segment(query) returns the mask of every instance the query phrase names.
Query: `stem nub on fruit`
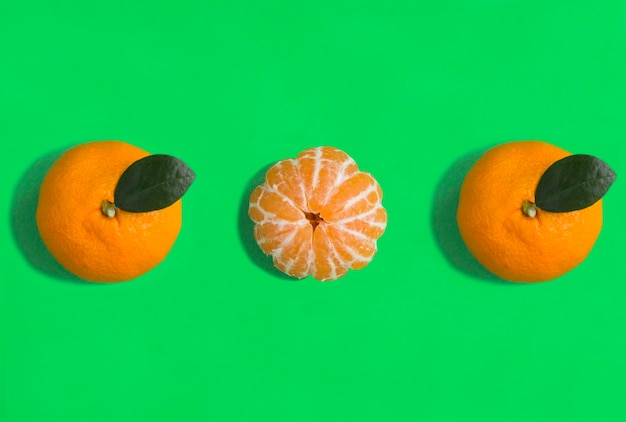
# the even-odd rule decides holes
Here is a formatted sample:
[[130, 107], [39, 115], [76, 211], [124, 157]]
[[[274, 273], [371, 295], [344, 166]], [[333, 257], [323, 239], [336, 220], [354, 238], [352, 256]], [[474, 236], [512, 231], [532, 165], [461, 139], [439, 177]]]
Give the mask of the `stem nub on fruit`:
[[522, 205], [522, 210], [525, 215], [530, 218], [535, 218], [537, 213], [537, 209], [536, 204], [530, 201], [526, 200], [525, 199]]
[[116, 208], [115, 204], [105, 199], [104, 201], [103, 199], [101, 206], [101, 210], [104, 215], [109, 218], [111, 218], [115, 217], [116, 212]]
[[320, 215], [320, 213], [306, 212], [304, 212], [306, 219], [309, 220], [309, 221], [312, 226], [313, 230], [322, 222], [324, 222], [324, 220]]

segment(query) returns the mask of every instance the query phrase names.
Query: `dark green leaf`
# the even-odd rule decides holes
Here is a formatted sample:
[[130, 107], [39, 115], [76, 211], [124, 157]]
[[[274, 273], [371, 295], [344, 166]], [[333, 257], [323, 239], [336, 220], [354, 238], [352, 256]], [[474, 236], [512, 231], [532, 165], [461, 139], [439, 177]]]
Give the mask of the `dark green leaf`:
[[159, 154], [145, 157], [133, 163], [127, 168], [118, 181], [114, 194], [114, 200], [116, 207], [129, 212], [147, 212], [162, 209], [171, 205], [183, 196], [195, 178], [194, 172], [182, 161], [172, 156]]
[[615, 172], [603, 161], [593, 156], [582, 155], [571, 155], [556, 162], [549, 167], [542, 176], [538, 184], [535, 194], [535, 203], [540, 209], [551, 212], [568, 212], [583, 209], [592, 205], [604, 196], [616, 178]]

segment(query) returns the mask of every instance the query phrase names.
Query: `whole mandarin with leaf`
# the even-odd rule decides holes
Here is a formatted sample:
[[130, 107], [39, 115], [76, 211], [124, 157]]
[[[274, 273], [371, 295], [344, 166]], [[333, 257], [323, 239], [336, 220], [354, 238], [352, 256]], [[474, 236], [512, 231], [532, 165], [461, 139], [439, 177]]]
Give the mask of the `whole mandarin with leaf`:
[[195, 178], [195, 174], [181, 161], [169, 155], [151, 155], [142, 149], [122, 141], [95, 141], [78, 145], [69, 149], [54, 163], [45, 176], [40, 188], [36, 219], [39, 232], [46, 247], [58, 262], [69, 271], [84, 280], [96, 282], [117, 282], [131, 280], [149, 271], [164, 259], [175, 242], [182, 226], [182, 205], [181, 198]]
[[371, 261], [377, 250], [377, 239], [384, 233], [387, 222], [387, 214], [382, 205], [382, 190], [371, 174], [360, 171], [355, 161], [343, 151], [333, 147], [324, 146], [305, 150], [294, 159], [285, 159], [274, 164], [266, 173], [265, 182], [252, 192], [249, 204], [249, 215], [255, 224], [254, 237], [262, 250], [273, 257], [274, 265], [284, 273], [297, 278], [311, 276], [320, 281], [334, 280], [345, 275], [349, 269], [361, 269]]
[[583, 262], [596, 242], [602, 227], [602, 198], [616, 178], [615, 173], [600, 159], [587, 155], [573, 155], [558, 147], [543, 141], [516, 141], [499, 145], [487, 151], [470, 169], [462, 183], [457, 214], [457, 221], [461, 236], [471, 253], [488, 270], [505, 280], [516, 282], [542, 282], [560, 277]]

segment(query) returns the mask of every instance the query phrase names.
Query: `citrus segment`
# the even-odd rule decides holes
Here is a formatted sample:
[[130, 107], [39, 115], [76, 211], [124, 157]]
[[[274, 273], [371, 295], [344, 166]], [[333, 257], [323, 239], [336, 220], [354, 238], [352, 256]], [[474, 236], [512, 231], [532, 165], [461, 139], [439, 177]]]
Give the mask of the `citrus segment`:
[[273, 188], [269, 191], [275, 191], [279, 194], [299, 211], [307, 206], [305, 191], [305, 187], [301, 180], [297, 160], [285, 160], [271, 167], [266, 174], [267, 183]]
[[377, 250], [377, 239], [384, 233], [387, 222], [387, 214], [382, 205], [382, 189], [370, 174], [360, 171], [354, 160], [341, 150], [331, 147], [319, 147], [305, 150], [295, 159], [286, 159], [275, 164], [267, 171], [265, 182], [254, 190], [250, 197], [249, 214], [255, 224], [254, 236], [262, 250], [273, 257], [274, 265], [283, 272], [297, 278], [303, 278], [310, 275], [319, 280], [332, 280], [343, 276], [351, 269], [361, 269], [371, 261]]
[[321, 209], [321, 207], [329, 202], [330, 196], [336, 188], [340, 186], [349, 177], [359, 171], [355, 161], [344, 152], [335, 148], [325, 147], [323, 148], [316, 148], [307, 150], [300, 154], [297, 159], [304, 191], [308, 194], [308, 206], [312, 209]]
[[321, 211], [327, 217], [335, 220], [348, 219], [358, 216], [362, 217], [371, 212], [375, 212], [379, 204], [382, 193], [378, 185], [371, 175], [364, 173], [358, 173], [345, 180], [333, 189], [327, 200], [321, 207]]
[[328, 232], [325, 227], [322, 227], [315, 232], [312, 239], [313, 243], [314, 259], [312, 263], [310, 272], [313, 277], [319, 280], [327, 280], [336, 279], [343, 276], [347, 273], [349, 266], [349, 262], [345, 262], [339, 255], [337, 248], [338, 239], [333, 238]]

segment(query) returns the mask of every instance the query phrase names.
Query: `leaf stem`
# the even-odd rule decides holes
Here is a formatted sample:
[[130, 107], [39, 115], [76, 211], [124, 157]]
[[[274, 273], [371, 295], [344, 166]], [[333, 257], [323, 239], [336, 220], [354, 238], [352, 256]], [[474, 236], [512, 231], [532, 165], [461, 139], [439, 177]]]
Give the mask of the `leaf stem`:
[[522, 210], [525, 215], [530, 218], [535, 218], [537, 213], [537, 209], [536, 204], [530, 201], [526, 200], [525, 199], [522, 205]]

